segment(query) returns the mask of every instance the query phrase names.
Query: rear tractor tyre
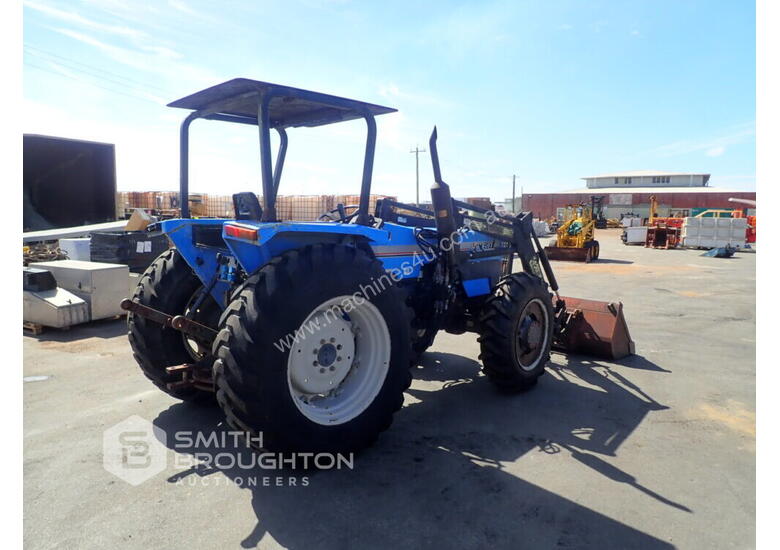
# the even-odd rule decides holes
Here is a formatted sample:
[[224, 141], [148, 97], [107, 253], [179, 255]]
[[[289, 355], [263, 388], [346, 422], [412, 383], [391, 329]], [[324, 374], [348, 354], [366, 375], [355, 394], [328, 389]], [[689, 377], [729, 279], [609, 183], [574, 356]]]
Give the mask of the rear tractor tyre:
[[[192, 388], [181, 388], [169, 389], [166, 384], [181, 380], [181, 374], [169, 374], [165, 368], [203, 360], [210, 351], [207, 344], [200, 344], [188, 338], [181, 332], [132, 313], [128, 313], [128, 338], [135, 358], [144, 374], [163, 391], [180, 400], [202, 403], [214, 403], [214, 393]], [[141, 276], [132, 299], [139, 303], [173, 316], [186, 313], [189, 306], [202, 288], [202, 283], [176, 249], [170, 249], [161, 254]], [[216, 326], [220, 311], [215, 301], [209, 295], [193, 317], [197, 321], [212, 327]]]
[[553, 329], [553, 305], [547, 286], [542, 280], [526, 273], [514, 273], [502, 279], [484, 305], [480, 318], [481, 332], [479, 338], [483, 371], [494, 384], [504, 390], [517, 392], [526, 390], [534, 386], [549, 360]]
[[[250, 277], [223, 314], [214, 348], [217, 398], [231, 426], [250, 435], [252, 445], [276, 452], [351, 452], [368, 446], [391, 424], [393, 415], [403, 405], [403, 393], [411, 383], [409, 319], [403, 292], [389, 282], [381, 263], [356, 247], [330, 244], [318, 244], [282, 253]], [[382, 291], [374, 292], [366, 288], [383, 279], [388, 282]]]

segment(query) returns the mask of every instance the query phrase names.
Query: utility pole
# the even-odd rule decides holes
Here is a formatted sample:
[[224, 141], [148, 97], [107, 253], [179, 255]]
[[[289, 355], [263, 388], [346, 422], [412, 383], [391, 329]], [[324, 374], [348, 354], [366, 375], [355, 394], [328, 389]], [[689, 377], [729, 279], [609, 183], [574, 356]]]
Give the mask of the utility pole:
[[420, 206], [419, 193], [419, 152], [428, 152], [424, 149], [420, 149], [417, 145], [414, 150], [410, 150], [410, 153], [414, 153], [416, 157], [416, 205], [419, 209]]
[[516, 201], [515, 197], [516, 193], [515, 194], [516, 184], [515, 186], [516, 181], [516, 177], [513, 173], [512, 180], [512, 214], [516, 214]]

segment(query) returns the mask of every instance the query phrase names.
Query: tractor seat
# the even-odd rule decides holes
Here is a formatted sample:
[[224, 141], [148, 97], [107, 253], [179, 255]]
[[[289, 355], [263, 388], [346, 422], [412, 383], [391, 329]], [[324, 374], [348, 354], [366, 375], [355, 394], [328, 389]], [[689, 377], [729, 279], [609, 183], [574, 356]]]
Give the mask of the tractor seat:
[[237, 193], [232, 196], [236, 221], [237, 220], [242, 220], [261, 221], [263, 211], [257, 196], [253, 193], [249, 192], [240, 192], [242, 193]]

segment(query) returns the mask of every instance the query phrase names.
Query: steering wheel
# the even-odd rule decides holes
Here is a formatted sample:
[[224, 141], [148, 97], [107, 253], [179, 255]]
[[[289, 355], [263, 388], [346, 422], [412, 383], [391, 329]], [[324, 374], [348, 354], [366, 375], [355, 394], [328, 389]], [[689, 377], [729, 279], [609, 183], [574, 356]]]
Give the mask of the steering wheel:
[[[342, 204], [338, 204], [337, 208], [323, 214], [318, 219], [318, 221], [330, 221], [340, 223], [349, 223], [359, 214], [359, 205], [349, 205], [345, 206]], [[355, 210], [347, 215], [348, 209]]]

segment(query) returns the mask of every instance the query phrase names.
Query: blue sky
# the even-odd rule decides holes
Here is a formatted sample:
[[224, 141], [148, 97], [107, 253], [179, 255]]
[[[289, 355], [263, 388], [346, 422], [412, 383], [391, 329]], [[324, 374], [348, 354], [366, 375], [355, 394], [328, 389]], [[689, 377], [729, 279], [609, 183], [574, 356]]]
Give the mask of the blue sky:
[[[432, 125], [438, 124], [443, 174], [457, 196], [488, 196], [496, 200], [510, 196], [512, 173], [526, 192], [582, 188], [581, 177], [607, 172], [650, 169], [712, 173], [711, 186], [755, 190], [755, 6], [749, 1], [356, 2], [315, 0], [238, 2], [86, 0], [24, 2], [24, 131], [117, 143], [117, 187], [124, 190], [176, 189], [178, 185], [178, 124], [186, 113], [163, 105], [190, 92], [239, 76], [300, 87], [396, 107], [401, 112], [380, 117], [373, 190], [409, 200], [414, 198], [414, 145], [426, 146]], [[290, 149], [280, 194], [350, 193], [359, 191], [364, 125], [357, 121], [316, 129], [290, 130]], [[192, 125], [192, 189], [219, 194], [260, 189], [256, 132], [248, 127], [201, 121]], [[421, 195], [425, 198], [432, 179], [428, 154], [421, 155]]]

